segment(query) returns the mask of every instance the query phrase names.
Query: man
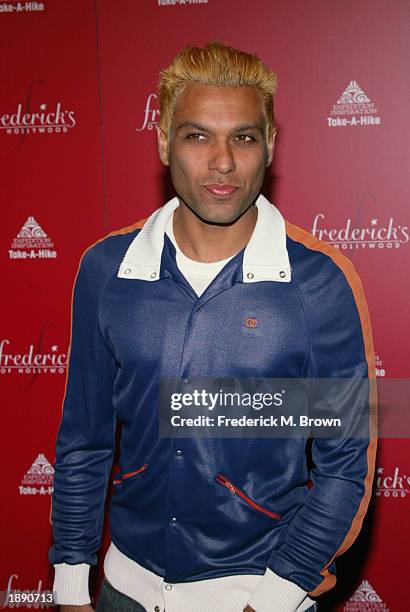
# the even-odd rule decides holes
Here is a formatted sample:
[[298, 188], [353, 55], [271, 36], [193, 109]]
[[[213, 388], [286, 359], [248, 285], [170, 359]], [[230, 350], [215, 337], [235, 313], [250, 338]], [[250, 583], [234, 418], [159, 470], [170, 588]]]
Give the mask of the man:
[[360, 282], [351, 264], [339, 252], [283, 219], [281, 213], [260, 194], [265, 171], [272, 161], [274, 142], [273, 98], [277, 76], [256, 57], [215, 42], [203, 48], [186, 47], [160, 75], [161, 116], [158, 137], [160, 159], [169, 169], [177, 196], [143, 222], [110, 236], [90, 248], [83, 257], [75, 285], [69, 375], [57, 445], [52, 518], [55, 542], [49, 556], [56, 569], [54, 589], [63, 611], [92, 610], [88, 590], [88, 567], [96, 564], [112, 460], [117, 418], [122, 424], [119, 465], [110, 512], [111, 544], [104, 562], [105, 580], [96, 610], [140, 610], [165, 612], [289, 612], [316, 609], [315, 599], [336, 584], [334, 559], [351, 545], [359, 531], [370, 499], [376, 446], [374, 434], [359, 438], [316, 438], [312, 445], [313, 468], [309, 473], [306, 457], [307, 438], [181, 438], [158, 436], [158, 387], [161, 380], [175, 378], [188, 385], [197, 378], [374, 378], [373, 346], [367, 308]]

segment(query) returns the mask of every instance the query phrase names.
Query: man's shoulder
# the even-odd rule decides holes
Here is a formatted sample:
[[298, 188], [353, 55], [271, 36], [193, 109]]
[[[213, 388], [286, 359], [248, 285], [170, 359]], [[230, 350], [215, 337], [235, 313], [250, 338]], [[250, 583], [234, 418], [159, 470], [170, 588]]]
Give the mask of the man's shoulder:
[[143, 226], [146, 220], [143, 219], [131, 225], [113, 231], [102, 237], [85, 249], [82, 256], [82, 260], [87, 259], [88, 261], [97, 260], [101, 263], [108, 263], [112, 261], [121, 261], [126, 251], [131, 243], [138, 234]]
[[81, 257], [80, 262], [80, 268], [86, 271], [90, 274], [96, 277], [104, 277], [111, 276], [119, 267], [129, 246], [141, 230], [146, 220], [142, 219], [129, 226], [113, 231], [109, 233], [86, 248]]
[[342, 310], [346, 315], [358, 310], [364, 320], [368, 317], [368, 311], [361, 279], [352, 262], [335, 247], [319, 239], [306, 230], [286, 221], [287, 245], [292, 273], [292, 277], [299, 289], [312, 318], [325, 320], [341, 316]]
[[285, 222], [287, 241], [287, 247], [289, 254], [290, 262], [293, 270], [301, 272], [306, 279], [312, 276], [327, 278], [337, 276], [341, 276], [350, 284], [360, 279], [352, 261], [342, 254], [339, 249], [322, 240], [319, 239], [309, 231], [286, 220]]

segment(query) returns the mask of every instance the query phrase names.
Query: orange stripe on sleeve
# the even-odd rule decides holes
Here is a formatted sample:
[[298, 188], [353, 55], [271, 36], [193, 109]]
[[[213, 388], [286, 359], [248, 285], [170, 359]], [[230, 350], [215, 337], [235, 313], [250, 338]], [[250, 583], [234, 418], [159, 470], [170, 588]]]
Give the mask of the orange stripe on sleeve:
[[338, 250], [300, 227], [285, 221], [287, 236], [312, 250], [319, 251], [329, 256], [342, 271], [352, 291], [360, 318], [368, 370], [369, 381], [370, 385], [369, 396], [370, 413], [369, 420], [369, 431], [370, 439], [367, 451], [367, 473], [364, 483], [365, 491], [358, 509], [351, 526], [340, 547], [326, 565], [321, 569], [323, 580], [319, 586], [307, 595], [316, 597], [332, 588], [336, 583], [336, 577], [328, 571], [328, 567], [332, 564], [335, 558], [345, 552], [352, 544], [360, 532], [364, 517], [367, 511], [371, 496], [375, 467], [375, 461], [377, 446], [377, 400], [376, 377], [374, 350], [369, 312], [361, 281], [351, 261], [343, 255]]

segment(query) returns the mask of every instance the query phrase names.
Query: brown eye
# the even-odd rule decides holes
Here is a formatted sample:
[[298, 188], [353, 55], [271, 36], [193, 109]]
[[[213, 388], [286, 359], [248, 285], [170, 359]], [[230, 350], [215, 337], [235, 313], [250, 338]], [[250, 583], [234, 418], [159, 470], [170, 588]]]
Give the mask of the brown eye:
[[249, 135], [243, 134], [241, 134], [235, 137], [235, 138], [238, 142], [245, 143], [251, 143], [256, 141], [257, 140], [253, 137]]
[[186, 139], [189, 140], [196, 141], [200, 141], [205, 140], [205, 136], [203, 134], [197, 133], [191, 133], [186, 136]]

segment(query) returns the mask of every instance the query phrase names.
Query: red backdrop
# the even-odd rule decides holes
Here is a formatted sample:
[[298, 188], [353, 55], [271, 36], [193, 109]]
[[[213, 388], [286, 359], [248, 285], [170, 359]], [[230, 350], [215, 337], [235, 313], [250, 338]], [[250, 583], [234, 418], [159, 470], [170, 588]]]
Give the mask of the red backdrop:
[[[363, 280], [370, 309], [380, 378], [409, 377], [408, 342], [409, 267], [410, 257], [408, 209], [409, 85], [407, 58], [410, 38], [407, 0], [310, 0], [251, 0], [83, 0], [31, 2], [0, 1], [0, 40], [3, 77], [0, 93], [0, 148], [3, 192], [0, 254], [3, 288], [0, 342], [0, 382], [2, 387], [3, 459], [0, 590], [45, 590], [52, 585], [52, 573], [46, 557], [51, 540], [49, 519], [55, 440], [60, 419], [65, 380], [72, 284], [82, 250], [107, 232], [129, 224], [160, 206], [173, 191], [157, 157], [153, 125], [158, 120], [157, 74], [184, 45], [217, 39], [258, 54], [280, 75], [276, 114], [279, 130], [273, 167], [265, 182], [264, 194], [277, 204], [287, 218], [335, 245], [352, 259]], [[374, 497], [360, 539], [340, 561], [338, 586], [322, 600], [321, 610], [408, 610], [408, 502], [410, 498], [409, 439], [382, 439], [379, 446]]]

